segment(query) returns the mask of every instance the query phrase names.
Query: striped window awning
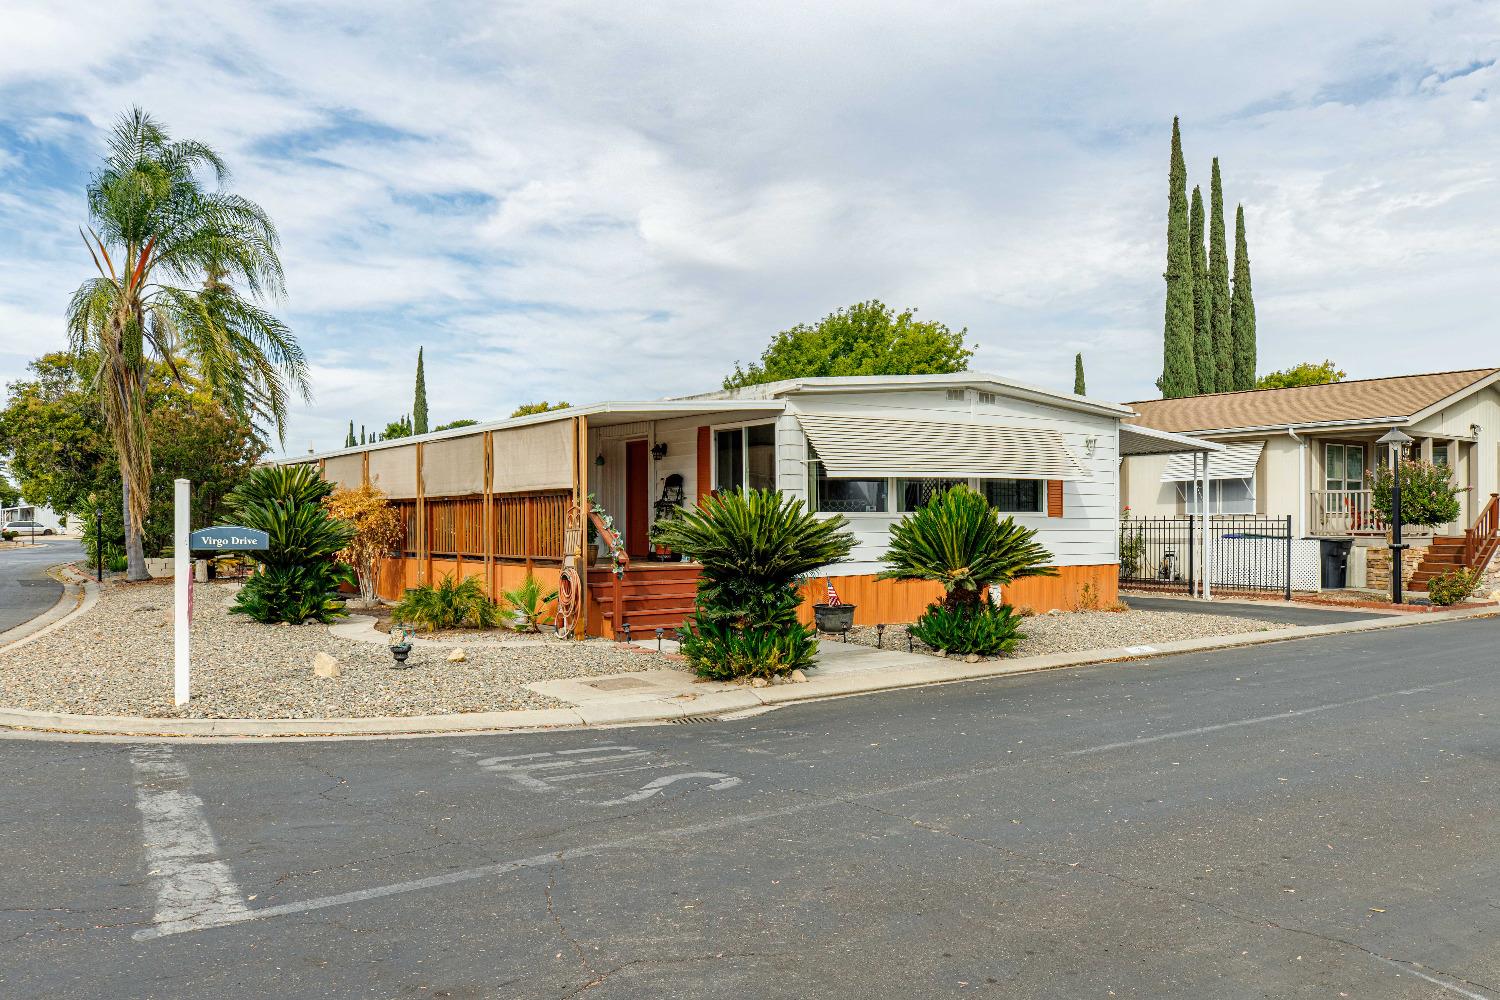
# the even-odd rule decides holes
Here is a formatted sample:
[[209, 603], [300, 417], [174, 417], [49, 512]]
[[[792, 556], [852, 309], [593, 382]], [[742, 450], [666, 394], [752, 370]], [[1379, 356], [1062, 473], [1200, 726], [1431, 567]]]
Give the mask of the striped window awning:
[[[1212, 454], [1209, 463], [1209, 478], [1213, 480], [1244, 479], [1253, 477], [1264, 446], [1263, 440], [1249, 443], [1228, 444], [1223, 452]], [[1161, 482], [1185, 482], [1194, 480], [1194, 454], [1181, 452], [1170, 459], [1161, 478]]]
[[1091, 477], [1069, 451], [1060, 432], [1050, 428], [1025, 428], [967, 421], [939, 422], [852, 415], [796, 414], [828, 476], [839, 478], [935, 477], [963, 477], [1079, 480]]

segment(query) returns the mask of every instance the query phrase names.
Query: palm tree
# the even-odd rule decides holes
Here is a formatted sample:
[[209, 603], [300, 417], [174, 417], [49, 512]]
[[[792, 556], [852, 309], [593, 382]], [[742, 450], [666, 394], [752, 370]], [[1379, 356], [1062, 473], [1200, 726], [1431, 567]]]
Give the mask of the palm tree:
[[[141, 528], [147, 513], [152, 464], [146, 421], [146, 377], [152, 363], [160, 363], [181, 380], [180, 366], [189, 366], [202, 387], [232, 411], [262, 427], [269, 421], [283, 437], [289, 391], [310, 400], [306, 360], [290, 329], [254, 301], [285, 292], [275, 227], [258, 204], [223, 190], [229, 173], [215, 150], [198, 141], [171, 141], [165, 129], [137, 107], [115, 124], [103, 167], [91, 178], [87, 192], [91, 224], [84, 238], [99, 274], [76, 289], [67, 311], [72, 350], [97, 362], [94, 386], [120, 462], [129, 580], [146, 578]], [[218, 189], [207, 190], [197, 176], [212, 172]]]

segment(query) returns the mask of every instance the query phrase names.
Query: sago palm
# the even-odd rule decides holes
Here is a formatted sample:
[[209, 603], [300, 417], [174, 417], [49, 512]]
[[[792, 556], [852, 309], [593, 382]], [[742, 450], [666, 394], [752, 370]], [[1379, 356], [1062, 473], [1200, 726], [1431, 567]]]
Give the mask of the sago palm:
[[[222, 159], [207, 145], [194, 141], [171, 141], [166, 131], [139, 108], [122, 117], [110, 136], [105, 163], [91, 179], [87, 191], [91, 225], [84, 237], [98, 274], [77, 288], [68, 307], [68, 327], [74, 351], [97, 360], [94, 386], [120, 462], [130, 579], [145, 578], [141, 531], [147, 512], [152, 464], [146, 421], [146, 373], [154, 360], [175, 373], [189, 365], [200, 385], [235, 413], [283, 434], [289, 393], [310, 397], [305, 356], [287, 327], [254, 301], [285, 291], [275, 228], [258, 204], [223, 190], [228, 174]], [[210, 173], [219, 187], [209, 191], [198, 177]]]
[[962, 484], [932, 498], [928, 504], [911, 513], [891, 528], [890, 544], [883, 560], [889, 568], [879, 573], [880, 578], [932, 580], [944, 585], [944, 604], [951, 608], [975, 604], [986, 587], [1003, 586], [1019, 578], [1056, 575], [1050, 551], [1035, 541], [1036, 531], [1017, 525], [1012, 517], [999, 518], [984, 496]]

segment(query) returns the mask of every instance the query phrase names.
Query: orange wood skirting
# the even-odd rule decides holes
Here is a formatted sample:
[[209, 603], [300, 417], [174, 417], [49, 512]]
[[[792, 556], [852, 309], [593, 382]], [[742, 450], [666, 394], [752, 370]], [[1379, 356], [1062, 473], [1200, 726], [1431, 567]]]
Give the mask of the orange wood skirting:
[[[910, 622], [920, 616], [929, 604], [942, 598], [941, 584], [924, 581], [879, 580], [873, 575], [833, 577], [833, 584], [842, 602], [856, 605], [855, 620], [856, 625], [893, 624]], [[1069, 611], [1078, 608], [1085, 583], [1092, 584], [1098, 606], [1106, 606], [1118, 598], [1118, 565], [1112, 564], [1060, 567], [1058, 577], [1030, 578], [1016, 582], [1003, 589], [1002, 597], [1006, 603], [1040, 612], [1056, 609]], [[799, 614], [805, 623], [812, 623], [812, 605], [826, 602], [826, 583], [821, 576], [803, 584], [804, 602]]]

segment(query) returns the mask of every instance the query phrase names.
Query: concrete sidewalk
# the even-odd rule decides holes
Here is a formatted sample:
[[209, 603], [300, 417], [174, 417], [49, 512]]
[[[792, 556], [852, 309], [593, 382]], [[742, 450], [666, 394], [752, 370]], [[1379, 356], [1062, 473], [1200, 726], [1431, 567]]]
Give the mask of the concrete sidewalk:
[[1453, 621], [1496, 616], [1500, 609], [1486, 607], [1413, 616], [1390, 616], [1332, 624], [1292, 627], [1135, 646], [977, 662], [823, 641], [816, 668], [804, 683], [784, 683], [763, 687], [699, 681], [686, 670], [657, 669], [599, 677], [537, 682], [530, 689], [569, 703], [565, 708], [473, 713], [458, 715], [328, 719], [192, 719], [105, 717], [0, 709], [0, 727], [93, 735], [197, 737], [297, 737], [417, 735], [671, 723], [764, 710], [791, 703], [1108, 662], [1150, 659], [1170, 655], [1399, 628], [1433, 626]]

